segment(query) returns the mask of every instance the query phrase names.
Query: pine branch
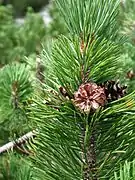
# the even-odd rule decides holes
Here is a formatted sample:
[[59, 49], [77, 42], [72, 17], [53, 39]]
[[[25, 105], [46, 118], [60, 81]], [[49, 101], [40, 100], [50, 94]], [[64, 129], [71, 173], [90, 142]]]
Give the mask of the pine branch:
[[[82, 1], [68, 0], [56, 0], [64, 17], [71, 35], [70, 37], [61, 36], [54, 44], [49, 55], [46, 51], [44, 56], [45, 62], [50, 62], [44, 65], [48, 71], [45, 76], [46, 80], [44, 87], [45, 97], [38, 97], [34, 102], [34, 106], [30, 106], [30, 119], [34, 120], [35, 127], [40, 128], [40, 133], [36, 141], [36, 149], [37, 155], [33, 159], [36, 167], [41, 173], [39, 176], [47, 180], [63, 179], [67, 180], [80, 179], [86, 180], [109, 179], [114, 175], [114, 166], [117, 172], [119, 166], [119, 162], [123, 162], [128, 157], [133, 160], [135, 153], [134, 145], [135, 141], [135, 132], [130, 130], [135, 128], [134, 120], [135, 114], [133, 111], [135, 93], [130, 94], [123, 97], [123, 88], [113, 81], [107, 80], [115, 80], [121, 71], [120, 63], [121, 49], [121, 41], [117, 33], [117, 23], [116, 19], [118, 12], [119, 0], [86, 0]], [[106, 82], [110, 85], [103, 88], [98, 85]], [[66, 98], [67, 95], [73, 98]], [[109, 97], [111, 97], [111, 101], [108, 101]]]
[[[96, 173], [96, 149], [95, 134], [94, 129], [90, 136], [88, 142], [88, 146], [86, 150], [85, 149], [84, 145], [82, 145], [82, 149], [83, 155], [82, 154], [83, 161], [86, 157], [84, 168], [83, 166], [83, 172], [84, 180], [91, 180], [90, 174], [91, 175], [93, 175], [92, 178], [93, 176], [92, 180], [97, 180]], [[83, 141], [85, 141], [85, 132], [87, 131], [86, 129], [84, 133], [84, 129], [82, 132]]]
[[[56, 0], [56, 2], [63, 17], [70, 32], [79, 36], [81, 35], [79, 34], [83, 34], [84, 40], [85, 40], [93, 34], [98, 35], [103, 39], [105, 36], [109, 39], [113, 39], [117, 36], [118, 28], [117, 24], [116, 19], [118, 12], [119, 0], [107, 0], [109, 1], [101, 0], [95, 0], [97, 1], [89, 0], [79, 1], [69, 0], [68, 2], [65, 0]], [[68, 14], [68, 19], [67, 17]]]
[[21, 145], [25, 143], [30, 139], [36, 136], [36, 131], [34, 130], [30, 132], [29, 132], [18, 139], [14, 141], [10, 142], [6, 144], [1, 147], [0, 148], [0, 154], [1, 154], [12, 149]]
[[88, 167], [90, 172], [88, 174], [89, 176], [92, 172], [93, 176], [93, 180], [97, 180], [97, 178], [95, 174], [96, 164], [96, 157], [97, 159], [95, 149], [96, 149], [95, 144], [95, 136], [94, 132], [93, 132], [90, 138], [90, 141], [87, 154]]
[[114, 174], [115, 178], [113, 179], [118, 180], [128, 180], [135, 179], [135, 160], [131, 161], [132, 162], [125, 161], [125, 163], [120, 165], [120, 168], [118, 174], [116, 171]]

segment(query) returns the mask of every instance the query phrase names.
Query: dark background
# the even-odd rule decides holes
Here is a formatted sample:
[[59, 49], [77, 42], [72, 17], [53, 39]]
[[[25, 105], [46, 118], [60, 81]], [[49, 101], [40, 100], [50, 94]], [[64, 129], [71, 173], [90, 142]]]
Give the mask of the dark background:
[[35, 12], [37, 12], [43, 7], [49, 3], [49, 0], [0, 0], [1, 5], [5, 5], [10, 4], [13, 6], [15, 14], [15, 16], [24, 16], [27, 10], [27, 6], [28, 8], [29, 6], [33, 8]]

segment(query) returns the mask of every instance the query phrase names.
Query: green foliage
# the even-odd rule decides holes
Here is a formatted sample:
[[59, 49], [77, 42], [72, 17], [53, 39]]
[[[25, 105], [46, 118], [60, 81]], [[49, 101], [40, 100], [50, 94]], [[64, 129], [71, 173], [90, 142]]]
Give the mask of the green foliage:
[[[81, 179], [81, 157], [79, 153], [78, 152], [80, 148], [79, 141], [79, 136], [77, 135], [80, 135], [79, 129], [80, 128], [75, 125], [73, 116], [69, 117], [68, 118], [66, 112], [61, 113], [53, 112], [42, 105], [42, 104], [35, 108], [35, 115], [36, 115], [34, 119], [39, 119], [39, 115], [38, 117], [37, 114], [38, 110], [40, 112], [40, 116], [42, 123], [44, 120], [44, 127], [43, 124], [38, 122], [39, 130], [39, 131], [42, 135], [40, 137], [40, 141], [37, 142], [38, 148], [36, 149], [37, 153], [36, 161], [34, 161], [35, 165], [37, 166], [39, 171], [41, 171], [41, 173], [35, 175], [40, 179], [43, 175], [44, 179], [50, 180], [57, 179], [63, 179], [67, 180], [74, 179]], [[43, 125], [43, 128], [39, 127]], [[71, 110], [68, 111], [71, 113]]]
[[[33, 89], [32, 86], [36, 85], [35, 89], [37, 92], [40, 88], [41, 84], [33, 81], [36, 77], [37, 69], [37, 56], [42, 50], [42, 44], [46, 44], [44, 45], [47, 46], [50, 36], [56, 36], [61, 32], [56, 32], [56, 28], [53, 32], [52, 25], [49, 25], [49, 27], [46, 27], [42, 18], [39, 14], [35, 12], [29, 7], [26, 15], [24, 19], [24, 24], [17, 24], [14, 19], [14, 15], [12, 6], [0, 6], [0, 40], [1, 38], [0, 47], [0, 78], [0, 96], [1, 100], [0, 105], [0, 144], [3, 144], [21, 135], [30, 130], [29, 123], [25, 109], [27, 105], [26, 101], [31, 97]], [[52, 12], [52, 18], [55, 18], [55, 13]], [[54, 7], [52, 11], [57, 12]], [[13, 88], [15, 91], [17, 92], [13, 92]], [[59, 16], [56, 20], [58, 21]], [[51, 23], [53, 24], [53, 19]], [[3, 68], [1, 67], [6, 66]]]
[[[35, 179], [56, 180], [54, 179], [64, 180], [85, 179], [85, 171], [89, 165], [87, 153], [92, 133], [94, 133], [96, 141], [95, 149], [96, 153], [96, 162], [95, 169], [91, 168], [90, 170], [88, 179], [94, 179], [96, 175], [100, 179], [111, 179], [114, 175], [114, 171], [118, 172], [120, 162], [124, 163], [126, 159], [133, 161], [135, 155], [134, 140], [135, 134], [134, 130], [135, 126], [134, 121], [135, 115], [133, 110], [135, 102], [135, 96], [134, 92], [118, 100], [108, 104], [103, 108], [99, 109], [94, 113], [85, 114], [80, 112], [75, 106], [73, 100], [74, 94], [82, 83], [91, 82], [100, 83], [110, 79], [118, 78], [122, 68], [122, 64], [120, 64], [121, 44], [116, 27], [117, 24], [116, 19], [118, 12], [118, 1], [92, 0], [79, 1], [71, 0], [67, 2], [66, 0], [56, 0], [65, 18], [65, 20], [72, 36], [68, 37], [62, 36], [54, 43], [50, 54], [44, 51], [44, 60], [46, 67], [46, 71], [45, 75], [46, 81], [44, 85], [44, 96], [42, 97], [37, 94], [36, 98], [31, 106], [29, 115], [35, 124], [34, 128], [38, 128], [39, 134], [35, 141], [36, 146], [34, 146], [37, 156], [32, 158], [37, 169], [40, 173], [36, 174]], [[68, 98], [64, 97], [60, 91], [59, 87], [63, 87], [69, 96]]]
[[120, 169], [119, 175], [118, 173], [115, 173], [115, 180], [131, 180], [135, 179], [135, 161], [131, 162], [127, 162], [127, 160], [123, 166], [121, 164]]
[[0, 36], [1, 40], [0, 49], [0, 56], [1, 54], [0, 64], [1, 66], [14, 61], [24, 61], [24, 56], [28, 56], [34, 53], [39, 53], [41, 50], [41, 42], [46, 33], [46, 28], [44, 22], [42, 18], [39, 14], [36, 14], [29, 9], [29, 10], [24, 21], [24, 24], [19, 26], [20, 25], [17, 25], [13, 18], [13, 15], [12, 10], [10, 6], [8, 7], [0, 6], [0, 12], [1, 16], [0, 21]]
[[119, 21], [121, 28], [120, 33], [127, 37], [127, 43], [124, 44], [123, 51], [122, 61], [124, 61], [125, 65], [123, 69], [123, 73], [124, 81], [128, 84], [129, 88], [128, 87], [130, 93], [131, 92], [135, 89], [134, 83], [135, 85], [135, 79], [134, 77], [129, 79], [129, 78], [126, 77], [127, 76], [127, 72], [131, 71], [135, 72], [135, 38], [134, 27], [135, 17], [134, 13], [135, 9], [135, 1], [133, 0], [127, 0], [122, 2], [121, 1], [120, 8]]
[[32, 86], [30, 80], [30, 76], [26, 68], [26, 65], [24, 64], [11, 64], [13, 65], [8, 65], [3, 68], [0, 75], [1, 76], [0, 89], [1, 92], [0, 97], [1, 101], [0, 104], [2, 109], [6, 111], [4, 112], [9, 112], [10, 109], [17, 109], [22, 102], [26, 100], [27, 97], [29, 97], [32, 91]]
[[[116, 35], [118, 30], [117, 22], [116, 24], [115, 18], [119, 12], [115, 10], [118, 8], [118, 1], [114, 0], [108, 0], [107, 3], [105, 1], [101, 0], [95, 1], [95, 2], [91, 0], [92, 1], [87, 0], [81, 1], [77, 1], [69, 0], [68, 2], [64, 0], [62, 1], [56, 0], [56, 1], [63, 16], [67, 25], [67, 26], [71, 33], [77, 34], [79, 37], [82, 33], [82, 37], [88, 38], [89, 37], [90, 39], [92, 35], [97, 36], [97, 35], [102, 38], [106, 37], [110, 39], [114, 39]], [[100, 11], [95, 11], [96, 7], [100, 7]], [[109, 8], [108, 6], [109, 3]]]
[[46, 33], [46, 28], [44, 23], [43, 20], [40, 15], [35, 13], [29, 8], [25, 18], [24, 24], [18, 29], [17, 36], [17, 42], [19, 46], [19, 49], [22, 49], [22, 52], [20, 54], [20, 58], [25, 57], [23, 56], [28, 56], [33, 53], [37, 53], [38, 54], [42, 51], [41, 42], [44, 37]]
[[24, 159], [24, 158], [20, 157], [22, 156], [16, 155], [11, 155], [13, 154], [6, 156], [5, 157], [1, 157], [0, 166], [0, 180], [10, 180], [8, 179], [13, 180], [31, 180], [32, 178], [32, 173], [30, 164], [27, 164]]
[[12, 4], [14, 8], [16, 15], [24, 15], [26, 11], [28, 6], [29, 6], [33, 7], [36, 11], [42, 8], [42, 6], [46, 5], [49, 1], [50, 0], [20, 0], [22, 1], [14, 0], [7, 0], [5, 4]]
[[32, 86], [29, 73], [25, 64], [14, 64], [10, 65], [7, 65], [1, 69], [0, 76], [0, 99], [1, 99], [0, 103], [0, 107], [1, 115], [0, 119], [1, 135], [2, 133], [4, 137], [5, 135], [6, 142], [10, 137], [15, 138], [20, 134], [21, 134], [29, 130], [28, 123], [28, 121], [24, 107], [24, 103], [32, 94], [33, 89]]
[[[0, 40], [1, 38], [0, 47], [0, 57], [1, 55], [0, 64], [0, 96], [1, 100], [0, 105], [0, 129], [1, 133], [0, 144], [3, 144], [12, 139], [13, 139], [26, 132], [30, 130], [28, 120], [25, 110], [25, 107], [23, 103], [30, 97], [33, 90], [32, 87], [32, 80], [29, 74], [29, 70], [26, 64], [19, 64], [19, 62], [26, 62], [26, 58], [23, 56], [32, 56], [34, 53], [34, 56], [41, 51], [41, 42], [46, 33], [46, 28], [42, 19], [39, 14], [34, 13], [30, 8], [27, 14], [23, 25], [17, 25], [13, 18], [13, 11], [11, 6], [0, 6]], [[11, 63], [17, 61], [18, 61], [18, 64], [13, 63], [12, 66]], [[10, 65], [5, 65], [9, 63]], [[6, 66], [3, 68], [1, 67]]]
[[16, 28], [14, 23], [12, 10], [11, 6], [7, 6], [6, 9], [4, 6], [0, 6], [0, 40], [1, 38], [0, 47], [0, 53], [1, 57], [0, 62], [1, 67], [3, 64], [9, 63], [7, 62], [12, 61], [10, 57], [14, 46], [14, 41]]
[[58, 10], [57, 5], [56, 7], [56, 2], [55, 4], [54, 1], [50, 2], [49, 9], [49, 13], [52, 19], [52, 20], [49, 25], [48, 29], [50, 36], [51, 34], [51, 39], [52, 37], [57, 38], [59, 34], [64, 34], [64, 35], [68, 33], [67, 29], [65, 25], [64, 19], [63, 18]]
[[[56, 0], [57, 4], [63, 16], [70, 33], [67, 37], [62, 35], [50, 46], [49, 52], [44, 50], [40, 60], [45, 66], [44, 78], [45, 83], [42, 83], [42, 92], [37, 90], [40, 89], [39, 84], [31, 84], [29, 75], [26, 64], [16, 64], [7, 65], [1, 69], [0, 76], [0, 93], [0, 112], [5, 114], [3, 121], [1, 121], [0, 131], [8, 137], [15, 137], [22, 132], [18, 131], [19, 127], [25, 132], [29, 126], [29, 120], [32, 129], [38, 129], [38, 133], [31, 148], [35, 150], [35, 154], [29, 157], [31, 158], [33, 169], [28, 168], [25, 163], [17, 170], [15, 165], [20, 165], [17, 157], [10, 159], [10, 179], [31, 180], [31, 178], [35, 180], [77, 180], [84, 179], [91, 180], [98, 179], [123, 180], [134, 179], [135, 136], [135, 125], [134, 121], [135, 117], [135, 91], [118, 100], [105, 104], [105, 106], [87, 114], [82, 112], [75, 107], [74, 95], [81, 84], [91, 82], [99, 84], [108, 80], [116, 80], [120, 77], [124, 83], [125, 79], [120, 76], [125, 73], [130, 67], [134, 52], [131, 50], [132, 43], [127, 43], [122, 46], [123, 41], [121, 37], [117, 22], [119, 5], [119, 0], [86, 0], [82, 1], [68, 0]], [[16, 34], [16, 42], [20, 43], [19, 48], [16, 52], [24, 57], [19, 56], [19, 61], [24, 61], [25, 55], [25, 61], [30, 65], [34, 62], [41, 50], [40, 43], [41, 39], [30, 32], [38, 32], [43, 38], [44, 34], [42, 23], [37, 16], [28, 13], [27, 18], [23, 26], [19, 27], [19, 31]], [[4, 168], [1, 171], [5, 179], [9, 177]], [[52, 22], [47, 32], [51, 32], [54, 37], [59, 34], [54, 31], [54, 35], [51, 31]], [[61, 88], [66, 92], [67, 96], [62, 95]], [[95, 156], [91, 153], [92, 149], [94, 145]], [[34, 94], [32, 92], [32, 85], [35, 85]], [[26, 103], [27, 98], [32, 98], [31, 101]], [[37, 17], [37, 24], [32, 22]], [[90, 139], [94, 139], [93, 145]], [[124, 48], [125, 54], [121, 53]], [[38, 29], [38, 22], [41, 28]], [[127, 160], [132, 163], [124, 162]], [[31, 66], [34, 72], [34, 66]], [[122, 67], [126, 67], [124, 71]], [[9, 127], [9, 132], [6, 127]]]
[[[97, 114], [93, 115], [85, 116], [77, 111], [72, 104], [71, 100], [63, 100], [60, 104], [60, 97], [56, 96], [55, 97], [50, 93], [46, 99], [46, 100], [50, 106], [44, 104], [45, 99], [37, 100], [35, 104], [31, 110], [31, 119], [36, 122], [35, 128], [38, 127], [40, 134], [35, 142], [37, 146], [36, 150], [37, 156], [34, 161], [35, 164], [41, 173], [36, 175], [45, 177], [43, 179], [51, 180], [60, 179], [76, 179], [80, 180], [83, 176], [82, 168], [84, 164], [82, 157], [82, 148], [81, 139], [83, 127], [89, 123], [87, 138], [89, 139], [89, 134], [93, 129], [93, 125], [94, 123], [97, 139], [96, 145], [97, 157], [97, 164], [98, 170], [97, 172], [100, 179], [108, 179], [113, 176], [114, 170], [118, 170], [119, 166], [119, 162], [125, 161], [126, 158], [133, 159], [135, 154], [134, 145], [134, 138], [135, 134], [130, 130], [135, 128], [134, 121], [134, 115], [131, 110], [134, 103], [132, 94], [119, 101], [109, 105], [105, 110], [97, 112]], [[132, 103], [131, 107], [128, 106]], [[51, 98], [49, 102], [47, 100]], [[54, 109], [50, 108], [53, 107]]]
[[[87, 81], [92, 80], [93, 80], [99, 83], [104, 81], [108, 79], [113, 79], [117, 75], [109, 72], [112, 72], [110, 71], [119, 72], [121, 68], [118, 66], [119, 62], [119, 59], [120, 51], [117, 45], [108, 41], [105, 38], [101, 41], [100, 37], [95, 38], [92, 43], [88, 43], [87, 48], [84, 53], [83, 56], [80, 50], [81, 43], [79, 38], [78, 37], [72, 38], [69, 39], [63, 36], [55, 43], [52, 54], [53, 59], [52, 59], [54, 66], [54, 72], [58, 78], [60, 82], [61, 85], [67, 89], [65, 86], [70, 86], [73, 91], [73, 92], [78, 89], [77, 88], [82, 82], [81, 69], [85, 75], [89, 70], [90, 72], [86, 79]], [[63, 61], [63, 56], [66, 60], [67, 61]], [[85, 70], [82, 70], [82, 65], [84, 69]]]

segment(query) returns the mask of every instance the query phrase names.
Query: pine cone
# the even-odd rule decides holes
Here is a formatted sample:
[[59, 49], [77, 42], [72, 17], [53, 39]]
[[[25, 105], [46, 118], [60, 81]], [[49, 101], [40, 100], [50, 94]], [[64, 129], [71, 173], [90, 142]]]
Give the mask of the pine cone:
[[85, 112], [88, 113], [92, 110], [93, 111], [94, 111], [100, 107], [100, 106], [104, 106], [106, 102], [106, 97], [105, 93], [104, 88], [101, 87], [94, 83], [85, 83], [87, 84], [82, 84], [79, 88], [77, 92], [74, 93], [74, 103], [80, 110]]
[[121, 98], [126, 94], [126, 90], [127, 86], [122, 86], [122, 88], [118, 80], [117, 82], [111, 80], [109, 81], [107, 81], [100, 85], [101, 87], [105, 89], [105, 92], [108, 103], [109, 102], [120, 99]]

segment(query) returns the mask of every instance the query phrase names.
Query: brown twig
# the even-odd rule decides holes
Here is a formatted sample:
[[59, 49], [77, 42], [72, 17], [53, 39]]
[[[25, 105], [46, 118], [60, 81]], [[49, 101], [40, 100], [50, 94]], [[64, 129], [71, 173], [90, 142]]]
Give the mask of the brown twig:
[[37, 56], [36, 63], [37, 61], [36, 75], [37, 79], [41, 82], [43, 83], [44, 81], [44, 77], [43, 73], [45, 68], [42, 62], [41, 63], [41, 59], [38, 57]]
[[85, 129], [83, 129], [82, 134], [82, 142], [81, 140], [82, 148], [82, 158], [84, 162], [83, 171], [83, 180], [98, 180], [97, 176], [96, 175], [96, 148], [95, 135], [94, 130], [92, 133], [90, 137], [90, 139], [88, 143], [90, 143], [86, 146], [88, 147], [85, 149], [84, 144], [85, 133]]

